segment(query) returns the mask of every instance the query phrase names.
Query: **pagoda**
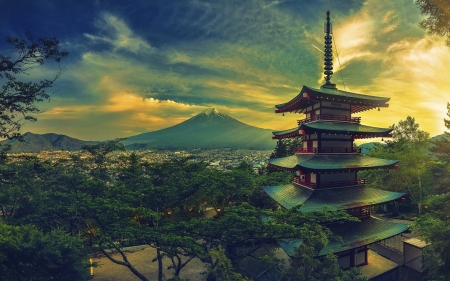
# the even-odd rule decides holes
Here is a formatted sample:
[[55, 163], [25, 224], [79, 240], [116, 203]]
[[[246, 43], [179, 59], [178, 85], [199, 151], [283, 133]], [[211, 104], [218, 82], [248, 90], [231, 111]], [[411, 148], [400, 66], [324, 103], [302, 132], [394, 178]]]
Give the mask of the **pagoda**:
[[[358, 177], [358, 171], [370, 169], [396, 169], [398, 160], [380, 159], [363, 155], [354, 146], [355, 139], [379, 137], [390, 137], [391, 128], [381, 128], [362, 125], [360, 117], [353, 117], [354, 113], [388, 106], [389, 98], [365, 95], [339, 90], [330, 80], [333, 73], [332, 52], [332, 26], [330, 22], [329, 12], [327, 12], [327, 20], [324, 27], [325, 35], [324, 69], [325, 83], [320, 89], [304, 86], [298, 95], [288, 102], [276, 105], [275, 113], [299, 113], [307, 116], [298, 122], [297, 126], [288, 130], [273, 132], [273, 139], [301, 138], [302, 147], [297, 148], [293, 156], [269, 159], [269, 166], [275, 168], [292, 172], [294, 175], [291, 184], [276, 186], [264, 186], [263, 190], [281, 206], [288, 209], [300, 205], [300, 210], [306, 212], [320, 210], [326, 206], [329, 210], [345, 210], [350, 214], [359, 218], [360, 222], [333, 223], [326, 226], [335, 234], [343, 238], [341, 242], [332, 242], [319, 252], [318, 258], [331, 252], [338, 256], [338, 263], [343, 269], [369, 264], [368, 255], [368, 245], [396, 236], [408, 230], [408, 225], [389, 222], [370, 216], [375, 206], [395, 201], [400, 201], [405, 194], [400, 192], [391, 192], [368, 187], [366, 180]], [[293, 257], [295, 248], [301, 244], [301, 239], [278, 242], [288, 256]]]

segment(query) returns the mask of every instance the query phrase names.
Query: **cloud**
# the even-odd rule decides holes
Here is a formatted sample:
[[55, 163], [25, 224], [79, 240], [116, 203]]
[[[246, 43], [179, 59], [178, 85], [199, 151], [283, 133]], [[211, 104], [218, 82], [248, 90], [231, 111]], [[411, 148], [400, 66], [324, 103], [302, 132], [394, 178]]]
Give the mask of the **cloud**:
[[[300, 115], [288, 114], [284, 117], [274, 114], [274, 105], [288, 101], [298, 93], [303, 85], [319, 88], [323, 81], [323, 24], [326, 10], [330, 7], [333, 26], [334, 51], [338, 50], [341, 67], [335, 54], [333, 82], [342, 90], [341, 74], [349, 91], [391, 97], [391, 106], [380, 114], [375, 111], [362, 113], [364, 123], [375, 126], [389, 126], [410, 114], [423, 124], [442, 124], [447, 96], [445, 90], [449, 86], [444, 75], [450, 62], [448, 51], [440, 38], [428, 36], [418, 26], [421, 16], [416, 6], [409, 0], [394, 1], [384, 0], [349, 1], [271, 1], [251, 0], [238, 2], [225, 0], [211, 1], [169, 1], [131, 2], [125, 7], [119, 2], [106, 6], [99, 2], [95, 11], [87, 14], [77, 36], [63, 38], [64, 46], [71, 49], [71, 61], [64, 76], [54, 85], [60, 89], [55, 101], [42, 107], [47, 110], [33, 128], [49, 128], [52, 123], [59, 129], [69, 131], [68, 126], [85, 126], [87, 130], [69, 129], [80, 135], [94, 134], [99, 139], [130, 135], [163, 128], [185, 120], [208, 107], [215, 107], [249, 124], [276, 130], [294, 127]], [[434, 135], [443, 131], [442, 126], [426, 126]]]
[[174, 64], [177, 63], [190, 63], [191, 61], [191, 59], [187, 54], [181, 53], [177, 51], [174, 51], [170, 53], [169, 52], [168, 56], [170, 63]]
[[385, 27], [380, 30], [382, 31], [378, 32], [382, 35], [385, 34], [394, 30], [399, 26], [400, 22], [397, 16], [393, 10], [389, 10], [391, 11], [387, 11], [382, 20], [381, 23], [386, 25]]
[[84, 34], [84, 36], [93, 41], [97, 41], [110, 43], [113, 47], [113, 50], [116, 51], [123, 49], [131, 52], [136, 54], [141, 52], [146, 53], [153, 53], [156, 49], [149, 44], [142, 38], [134, 33], [127, 25], [124, 21], [120, 19], [116, 16], [106, 12], [104, 12], [99, 19], [95, 22], [95, 26], [100, 30], [99, 35], [94, 35], [87, 33]]
[[160, 111], [162, 108], [170, 110], [170, 109], [190, 107], [190, 105], [176, 102], [172, 100], [160, 100], [153, 98], [142, 98], [138, 96], [132, 94], [126, 93], [121, 93], [116, 95], [109, 99], [109, 103], [102, 108], [107, 111], [125, 111], [130, 110], [134, 111], [149, 110], [154, 110], [157, 106]]

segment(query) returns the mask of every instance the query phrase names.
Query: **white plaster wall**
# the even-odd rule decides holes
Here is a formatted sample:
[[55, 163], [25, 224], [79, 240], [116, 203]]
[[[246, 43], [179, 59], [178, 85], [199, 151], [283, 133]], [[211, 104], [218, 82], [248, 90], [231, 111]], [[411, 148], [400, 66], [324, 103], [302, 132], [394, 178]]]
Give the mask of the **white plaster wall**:
[[423, 253], [422, 249], [413, 246], [406, 243], [404, 243], [404, 257], [405, 265], [417, 271], [422, 272], [422, 264], [423, 258], [421, 257]]

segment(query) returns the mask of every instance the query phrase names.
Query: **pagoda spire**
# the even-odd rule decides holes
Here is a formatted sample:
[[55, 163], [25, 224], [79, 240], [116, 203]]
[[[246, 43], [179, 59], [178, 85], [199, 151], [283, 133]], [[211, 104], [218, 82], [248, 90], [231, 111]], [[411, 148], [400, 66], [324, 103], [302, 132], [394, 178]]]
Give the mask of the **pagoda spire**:
[[327, 20], [324, 24], [324, 31], [326, 34], [324, 38], [325, 39], [324, 62], [324, 71], [325, 77], [324, 77], [326, 81], [324, 85], [321, 87], [336, 89], [336, 84], [331, 83], [330, 80], [333, 74], [333, 66], [332, 45], [332, 25], [330, 21], [330, 13], [331, 12], [327, 11]]

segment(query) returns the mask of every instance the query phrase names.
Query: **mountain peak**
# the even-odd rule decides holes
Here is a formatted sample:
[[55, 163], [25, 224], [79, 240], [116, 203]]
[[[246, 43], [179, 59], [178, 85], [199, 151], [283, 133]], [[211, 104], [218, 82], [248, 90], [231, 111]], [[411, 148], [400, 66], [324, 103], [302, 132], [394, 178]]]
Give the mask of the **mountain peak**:
[[221, 113], [214, 108], [209, 108], [207, 109], [206, 109], [199, 114], [203, 114], [208, 115], [215, 114], [219, 114]]
[[218, 118], [221, 119], [232, 119], [232, 118], [225, 114], [218, 111], [217, 109], [213, 108], [208, 108], [200, 113], [194, 117], [195, 119], [208, 120], [214, 120]]

